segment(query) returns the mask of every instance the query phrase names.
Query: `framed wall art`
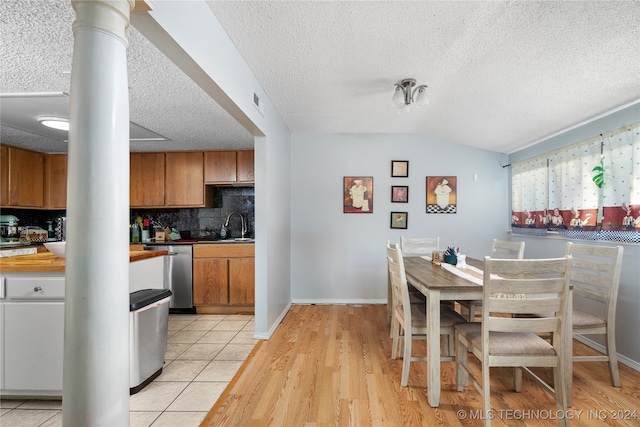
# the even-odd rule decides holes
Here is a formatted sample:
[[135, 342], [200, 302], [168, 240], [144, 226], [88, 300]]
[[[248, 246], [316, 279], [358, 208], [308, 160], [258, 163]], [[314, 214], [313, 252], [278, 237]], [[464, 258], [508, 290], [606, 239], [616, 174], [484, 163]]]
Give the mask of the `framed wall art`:
[[343, 213], [373, 213], [373, 177], [349, 176], [343, 177]]
[[426, 178], [426, 213], [454, 214], [457, 213], [457, 178], [454, 176], [434, 176]]
[[408, 213], [406, 212], [391, 212], [391, 215], [390, 228], [395, 229], [407, 229], [408, 219]]
[[391, 177], [408, 177], [409, 161], [406, 161], [392, 160], [391, 165]]
[[407, 186], [392, 186], [391, 189], [391, 202], [402, 203], [408, 203], [408, 195], [409, 187]]

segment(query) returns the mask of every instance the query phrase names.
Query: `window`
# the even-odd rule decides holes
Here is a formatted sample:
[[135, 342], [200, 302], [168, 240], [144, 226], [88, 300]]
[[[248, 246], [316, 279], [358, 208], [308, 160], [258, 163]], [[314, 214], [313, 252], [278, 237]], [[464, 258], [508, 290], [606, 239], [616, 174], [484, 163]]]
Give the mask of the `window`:
[[640, 242], [640, 122], [631, 126], [589, 139], [512, 165], [512, 230], [517, 233], [545, 235], [548, 230], [558, 232], [573, 238]]

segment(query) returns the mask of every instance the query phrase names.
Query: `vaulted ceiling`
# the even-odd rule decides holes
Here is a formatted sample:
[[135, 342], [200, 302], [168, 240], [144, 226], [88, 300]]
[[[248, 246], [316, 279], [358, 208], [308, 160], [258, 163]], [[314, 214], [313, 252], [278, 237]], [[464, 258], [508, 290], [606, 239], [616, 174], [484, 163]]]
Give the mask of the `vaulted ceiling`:
[[[349, 1], [208, 1], [209, 5], [292, 132], [331, 133], [413, 133], [444, 141], [509, 153], [561, 131], [640, 100], [640, 2], [580, 1], [565, 2]], [[254, 138], [132, 27], [129, 32], [130, 119], [139, 126], [170, 139], [164, 142], [131, 142], [131, 151], [237, 148], [252, 147]], [[2, 93], [31, 92], [68, 92], [71, 64], [73, 10], [70, 1], [8, 0], [0, 3], [2, 61], [1, 65]], [[395, 82], [408, 77], [428, 86], [429, 105], [401, 114], [390, 104]], [[2, 142], [50, 152], [67, 151], [64, 141], [35, 135], [32, 131], [8, 126], [3, 117]]]

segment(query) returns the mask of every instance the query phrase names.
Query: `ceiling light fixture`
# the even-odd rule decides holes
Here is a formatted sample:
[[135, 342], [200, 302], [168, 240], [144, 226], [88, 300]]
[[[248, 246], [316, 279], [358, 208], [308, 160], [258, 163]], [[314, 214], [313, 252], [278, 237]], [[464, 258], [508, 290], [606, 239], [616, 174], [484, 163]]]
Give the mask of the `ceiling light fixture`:
[[427, 85], [420, 85], [416, 86], [416, 80], [412, 78], [407, 78], [395, 83], [395, 92], [392, 98], [392, 104], [397, 107], [399, 112], [406, 112], [410, 111], [410, 106], [413, 102], [418, 106], [428, 105], [429, 102], [426, 93]]
[[42, 117], [38, 119], [38, 123], [39, 122], [43, 125], [51, 128], [65, 131], [69, 131], [69, 123], [68, 119], [61, 118], [55, 117]]

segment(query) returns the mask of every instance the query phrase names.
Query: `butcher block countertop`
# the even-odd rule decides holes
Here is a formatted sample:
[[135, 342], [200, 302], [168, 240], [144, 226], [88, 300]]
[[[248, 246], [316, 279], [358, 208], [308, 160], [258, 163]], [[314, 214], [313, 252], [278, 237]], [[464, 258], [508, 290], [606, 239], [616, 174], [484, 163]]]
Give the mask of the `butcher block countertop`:
[[[0, 258], [0, 272], [65, 272], [65, 258], [59, 258], [47, 251], [40, 253], [10, 257]], [[159, 256], [163, 256], [169, 253], [165, 250], [132, 250], [130, 253], [130, 262], [138, 261]]]

